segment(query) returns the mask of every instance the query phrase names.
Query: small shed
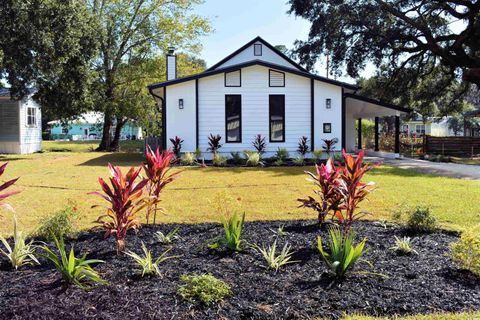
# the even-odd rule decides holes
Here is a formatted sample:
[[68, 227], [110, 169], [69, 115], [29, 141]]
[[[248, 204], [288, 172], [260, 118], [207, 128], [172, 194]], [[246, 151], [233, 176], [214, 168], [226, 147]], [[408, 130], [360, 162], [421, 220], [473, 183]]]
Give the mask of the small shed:
[[12, 99], [8, 88], [0, 89], [0, 154], [26, 154], [36, 152], [41, 150], [42, 137], [41, 116], [41, 107], [32, 99], [33, 91], [29, 93], [26, 97], [20, 100]]

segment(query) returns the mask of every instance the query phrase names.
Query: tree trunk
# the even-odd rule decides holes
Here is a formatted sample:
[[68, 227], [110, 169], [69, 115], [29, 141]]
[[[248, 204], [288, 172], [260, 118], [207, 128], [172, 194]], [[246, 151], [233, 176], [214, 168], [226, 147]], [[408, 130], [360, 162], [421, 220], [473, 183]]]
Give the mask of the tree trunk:
[[115, 131], [113, 139], [110, 145], [109, 151], [115, 152], [119, 151], [119, 143], [121, 135], [121, 131], [126, 123], [128, 121], [124, 120], [117, 120], [116, 126], [115, 127]]
[[111, 143], [111, 127], [113, 123], [112, 118], [109, 112], [105, 112], [104, 117], [103, 130], [102, 134], [102, 138], [99, 147], [95, 150], [98, 151], [107, 151], [110, 149]]

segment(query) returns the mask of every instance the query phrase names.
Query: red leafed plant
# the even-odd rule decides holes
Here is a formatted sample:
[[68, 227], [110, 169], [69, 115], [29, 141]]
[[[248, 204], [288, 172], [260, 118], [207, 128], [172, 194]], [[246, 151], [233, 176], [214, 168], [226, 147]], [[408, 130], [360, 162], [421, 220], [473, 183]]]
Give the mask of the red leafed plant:
[[156, 223], [156, 212], [164, 210], [157, 206], [161, 200], [160, 197], [163, 188], [177, 178], [180, 172], [171, 173], [171, 162], [174, 156], [173, 152], [169, 150], [161, 153], [158, 148], [155, 152], [149, 147], [147, 147], [146, 162], [142, 165], [148, 181], [146, 187], [149, 199], [147, 208], [146, 217], [148, 223], [150, 215], [153, 213], [153, 223]]
[[355, 158], [351, 155], [346, 153], [345, 150], [342, 151], [345, 163], [341, 175], [339, 189], [345, 199], [335, 215], [346, 231], [349, 230], [353, 222], [368, 214], [368, 212], [362, 211], [358, 213], [355, 212], [358, 207], [359, 203], [363, 201], [369, 193], [375, 189], [375, 185], [373, 182], [363, 183], [362, 179], [367, 172], [378, 165], [370, 165], [363, 162], [364, 156], [364, 150], [362, 149]]
[[298, 201], [302, 203], [301, 207], [311, 208], [318, 212], [318, 221], [321, 225], [325, 222], [326, 218], [329, 213], [335, 214], [343, 200], [343, 196], [338, 188], [340, 185], [340, 180], [342, 169], [341, 167], [336, 167], [331, 158], [329, 158], [326, 164], [316, 165], [316, 173], [306, 172], [311, 178], [311, 179], [318, 188], [318, 190], [313, 191], [319, 196], [320, 202], [310, 196], [306, 199], [298, 199]]
[[[0, 208], [3, 208], [12, 211], [14, 211], [13, 207], [10, 204], [3, 202], [5, 199], [20, 192], [21, 191], [10, 191], [12, 192], [0, 193]], [[14, 178], [16, 179], [9, 180], [2, 184], [0, 184], [0, 192], [2, 192], [14, 184], [18, 179], [19, 178]], [[5, 171], [8, 164], [8, 162], [7, 162], [0, 166], [0, 177], [2, 176]]]
[[[116, 237], [117, 241], [117, 253], [124, 250], [126, 234], [129, 229], [137, 229], [140, 224], [136, 217], [136, 213], [143, 209], [148, 204], [142, 196], [144, 188], [149, 180], [143, 179], [136, 181], [142, 168], [131, 167], [127, 173], [123, 175], [119, 167], [114, 167], [109, 162], [108, 166], [110, 173], [110, 179], [111, 187], [100, 177], [99, 182], [104, 193], [96, 192], [92, 192], [88, 194], [98, 195], [110, 203], [106, 208], [106, 213], [98, 218], [97, 222], [106, 230], [105, 239], [112, 235]], [[91, 208], [99, 206], [96, 205]]]

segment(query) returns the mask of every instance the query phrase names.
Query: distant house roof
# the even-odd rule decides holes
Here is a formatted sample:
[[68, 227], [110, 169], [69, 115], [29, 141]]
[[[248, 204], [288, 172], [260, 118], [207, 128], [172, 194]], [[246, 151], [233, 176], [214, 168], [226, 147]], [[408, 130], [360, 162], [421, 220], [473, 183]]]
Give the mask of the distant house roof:
[[[74, 119], [70, 120], [69, 119], [66, 123], [68, 124], [94, 124], [103, 123], [103, 113], [97, 112], [89, 112], [81, 115]], [[48, 122], [48, 124], [53, 125], [58, 125], [63, 124], [65, 123], [60, 120], [56, 120]]]
[[[0, 88], [0, 97], [10, 97], [11, 95], [10, 88]], [[29, 88], [31, 89], [27, 89], [27, 95], [30, 95], [34, 93], [35, 91], [35, 89]]]

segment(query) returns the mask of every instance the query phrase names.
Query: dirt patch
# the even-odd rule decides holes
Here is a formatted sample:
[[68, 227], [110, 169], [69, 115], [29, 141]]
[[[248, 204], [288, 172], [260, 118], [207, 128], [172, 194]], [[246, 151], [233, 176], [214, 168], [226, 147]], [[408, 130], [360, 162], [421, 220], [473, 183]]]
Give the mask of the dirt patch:
[[[386, 227], [370, 222], [362, 222], [354, 225], [359, 237], [368, 237], [366, 258], [373, 266], [359, 262], [354, 271], [367, 271], [387, 276], [351, 274], [341, 283], [334, 282], [321, 260], [316, 248], [316, 235], [326, 236], [325, 230], [319, 230], [312, 221], [247, 222], [244, 231], [244, 240], [253, 243], [273, 243], [275, 230], [283, 224], [288, 234], [278, 239], [280, 246], [287, 240], [296, 252], [294, 259], [302, 262], [290, 265], [276, 273], [262, 268], [263, 262], [259, 255], [248, 249], [243, 253], [219, 254], [208, 250], [207, 243], [222, 232], [221, 226], [213, 224], [144, 226], [137, 236], [129, 235], [127, 247], [140, 253], [141, 240], [145, 242], [156, 256], [166, 248], [157, 243], [152, 233], [158, 230], [165, 232], [179, 226], [181, 239], [176, 242], [171, 254], [181, 256], [160, 266], [164, 276], [140, 278], [132, 260], [125, 255], [115, 256], [113, 239], [104, 242], [102, 233], [96, 232], [82, 233], [75, 242], [76, 252], [88, 252], [90, 258], [103, 259], [106, 263], [95, 268], [110, 283], [87, 292], [74, 288], [63, 290], [57, 273], [45, 261], [41, 266], [24, 268], [16, 272], [7, 270], [6, 260], [0, 260], [0, 319], [30, 318], [41, 319], [83, 319], [88, 318], [113, 319], [192, 319], [232, 319], [251, 318], [260, 319], [317, 317], [336, 318], [345, 313], [359, 313], [373, 315], [400, 315], [449, 311], [479, 310], [480, 306], [480, 280], [469, 274], [458, 270], [448, 258], [448, 244], [457, 239], [457, 234], [442, 232], [415, 236], [414, 245], [418, 255], [398, 256], [389, 250], [394, 241], [394, 235], [404, 236], [403, 230], [397, 227]], [[185, 273], [210, 273], [230, 284], [234, 294], [223, 302], [208, 308], [190, 304], [176, 294], [179, 284], [179, 276]]]

